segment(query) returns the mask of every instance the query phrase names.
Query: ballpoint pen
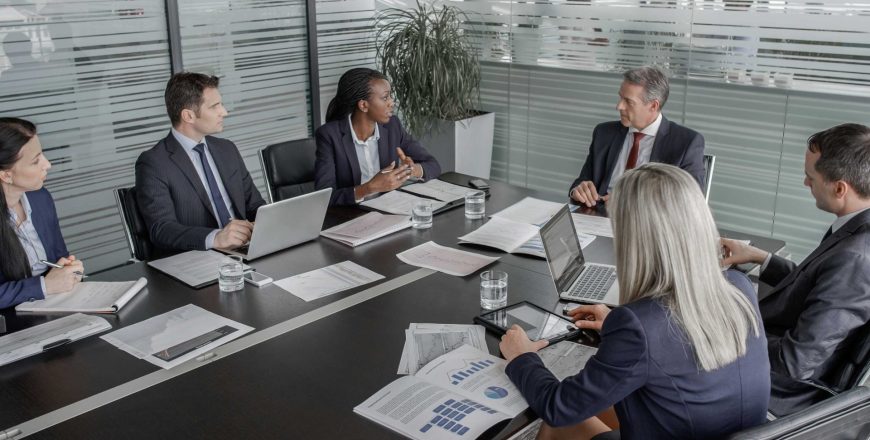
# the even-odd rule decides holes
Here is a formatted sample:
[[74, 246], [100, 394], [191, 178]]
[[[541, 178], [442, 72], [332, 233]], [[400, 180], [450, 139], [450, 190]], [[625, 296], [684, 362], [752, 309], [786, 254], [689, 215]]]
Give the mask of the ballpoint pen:
[[[63, 268], [64, 266], [44, 260], [40, 260], [41, 263], [54, 268]], [[80, 271], [75, 271], [74, 274], [82, 276], [81, 277], [81, 279], [84, 279], [88, 277], [88, 275], [86, 275]]]

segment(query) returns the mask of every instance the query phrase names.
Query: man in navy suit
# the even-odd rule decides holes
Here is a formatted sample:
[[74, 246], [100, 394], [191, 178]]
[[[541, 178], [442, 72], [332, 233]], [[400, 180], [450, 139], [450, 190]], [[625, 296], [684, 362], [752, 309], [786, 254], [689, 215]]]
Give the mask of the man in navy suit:
[[841, 393], [848, 384], [840, 382], [841, 373], [846, 372], [854, 349], [864, 343], [862, 332], [870, 323], [870, 171], [870, 128], [859, 124], [843, 124], [815, 134], [809, 138], [805, 159], [805, 185], [809, 187], [819, 209], [837, 216], [817, 248], [798, 265], [780, 257], [734, 240], [721, 239], [728, 255], [722, 262], [727, 265], [754, 262], [762, 265], [760, 279], [775, 288], [759, 302], [767, 336], [772, 377], [770, 411], [779, 416], [795, 412], [831, 395], [826, 389]]
[[257, 209], [265, 203], [255, 186], [236, 146], [230, 141], [210, 136], [223, 131], [223, 120], [227, 113], [218, 90], [219, 78], [196, 73], [182, 72], [172, 76], [167, 85], [165, 96], [167, 111], [172, 123], [171, 132], [151, 149], [142, 153], [136, 163], [136, 183], [138, 204], [157, 254], [163, 255], [185, 250], [228, 249], [239, 247], [250, 240]]
[[599, 124], [595, 127], [588, 155], [579, 176], [572, 184], [569, 190], [570, 197], [577, 202], [592, 208], [598, 201], [606, 201], [612, 188], [625, 171], [650, 162], [660, 162], [680, 167], [688, 172], [702, 185], [704, 180], [705, 170], [703, 162], [705, 140], [699, 133], [670, 121], [661, 114], [669, 94], [669, 84], [667, 76], [658, 69], [651, 67], [642, 67], [624, 72], [624, 79], [619, 91], [619, 100], [617, 107], [621, 120]]

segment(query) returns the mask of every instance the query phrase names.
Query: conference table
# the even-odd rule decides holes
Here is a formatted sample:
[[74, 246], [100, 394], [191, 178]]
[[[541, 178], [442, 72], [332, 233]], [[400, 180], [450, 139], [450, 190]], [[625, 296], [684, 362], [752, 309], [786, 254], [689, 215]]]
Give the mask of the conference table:
[[[455, 248], [501, 258], [488, 267], [509, 273], [508, 304], [525, 300], [558, 312], [562, 307], [544, 260], [473, 245], [458, 245], [458, 237], [476, 229], [488, 220], [468, 220], [461, 207], [436, 215], [431, 230], [407, 229], [353, 249], [323, 237], [250, 262], [256, 270], [276, 280], [349, 260], [385, 276], [383, 280], [307, 302], [271, 284], [258, 288], [245, 283], [244, 291], [221, 293], [216, 283], [200, 289], [191, 288], [141, 262], [123, 266], [92, 276], [93, 281], [118, 281], [148, 278], [147, 291], [140, 293], [116, 315], [105, 315], [115, 330], [191, 303], [256, 330], [213, 350], [213, 356], [165, 370], [134, 357], [94, 336], [0, 367], [0, 438], [126, 439], [153, 438], [233, 438], [364, 439], [403, 438], [393, 432], [352, 412], [354, 407], [398, 377], [396, 372], [409, 323], [471, 324], [474, 317], [482, 312], [479, 303], [479, 272], [462, 278], [404, 264], [395, 254], [428, 241]], [[489, 215], [528, 197], [546, 198], [534, 191], [492, 181], [491, 194], [485, 205]], [[612, 239], [598, 236], [583, 252], [589, 261], [614, 264]], [[53, 319], [46, 315], [17, 314], [11, 309], [3, 311], [10, 332]], [[535, 417], [529, 410], [512, 420], [493, 427], [483, 438], [505, 438]], [[355, 207], [330, 207], [323, 228], [330, 227], [366, 213]], [[752, 240], [755, 246], [774, 252], [785, 247], [783, 241], [722, 230], [724, 236]], [[442, 180], [466, 186], [469, 176], [448, 172]], [[489, 353], [498, 354], [498, 337], [487, 331]], [[596, 344], [594, 333], [581, 336], [585, 343]]]

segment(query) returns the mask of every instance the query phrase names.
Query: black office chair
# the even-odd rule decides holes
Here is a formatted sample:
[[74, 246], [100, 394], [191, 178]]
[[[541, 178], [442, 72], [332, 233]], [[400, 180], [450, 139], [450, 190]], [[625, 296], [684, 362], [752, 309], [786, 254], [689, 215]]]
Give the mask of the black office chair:
[[705, 169], [705, 176], [703, 190], [704, 195], [707, 202], [709, 202], [709, 198], [715, 164], [716, 157], [712, 155], [705, 154], [703, 157], [703, 161]]
[[801, 440], [817, 439], [822, 440], [851, 440], [858, 439], [865, 440], [870, 438], [870, 388], [862, 387], [855, 388], [795, 413], [740, 432], [730, 436], [728, 440], [774, 440], [778, 439]]
[[114, 191], [116, 202], [123, 224], [128, 246], [132, 257], [130, 261], [146, 261], [150, 259], [154, 251], [148, 235], [147, 228], [138, 209], [136, 198], [136, 190], [134, 186], [129, 188], [116, 188]]
[[259, 152], [261, 164], [266, 182], [269, 202], [275, 202], [315, 191], [314, 172], [316, 143], [313, 137], [270, 145]]

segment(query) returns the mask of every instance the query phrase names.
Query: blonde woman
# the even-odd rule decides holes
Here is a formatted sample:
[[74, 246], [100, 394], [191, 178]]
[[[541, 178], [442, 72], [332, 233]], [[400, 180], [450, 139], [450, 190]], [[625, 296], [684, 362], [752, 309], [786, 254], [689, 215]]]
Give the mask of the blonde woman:
[[[696, 181], [687, 172], [668, 164], [648, 164], [626, 173], [617, 183], [609, 207], [614, 233], [621, 306], [612, 310], [602, 305], [578, 307], [571, 312], [579, 327], [600, 330], [601, 342], [597, 353], [578, 374], [559, 382], [544, 366], [535, 352], [546, 345], [546, 341], [531, 342], [521, 328], [515, 325], [502, 339], [500, 349], [509, 363], [505, 371], [545, 423], [538, 438], [715, 439], [764, 422], [769, 398], [769, 363], [755, 293], [746, 276], [732, 271], [722, 272], [719, 265], [719, 239], [717, 229]], [[614, 409], [617, 420], [606, 425]]]

